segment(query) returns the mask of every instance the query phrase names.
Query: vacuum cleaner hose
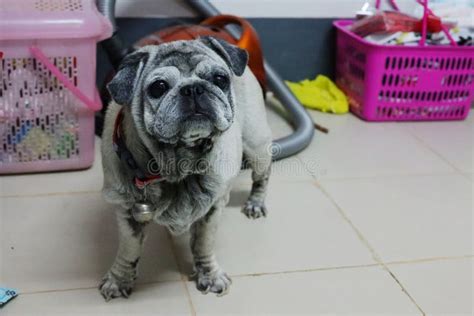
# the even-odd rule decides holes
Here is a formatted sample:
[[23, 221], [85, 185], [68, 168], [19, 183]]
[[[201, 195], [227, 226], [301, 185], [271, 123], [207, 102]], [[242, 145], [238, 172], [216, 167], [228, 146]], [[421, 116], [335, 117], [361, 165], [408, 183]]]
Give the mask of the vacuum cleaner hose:
[[[274, 160], [282, 159], [293, 155], [305, 149], [310, 143], [314, 135], [314, 124], [311, 118], [304, 108], [277, 73], [266, 61], [264, 65], [265, 69], [267, 82], [269, 90], [271, 90], [289, 113], [292, 123], [295, 129], [294, 133], [286, 137], [274, 141], [273, 152], [273, 156]], [[221, 14], [209, 1], [195, 0], [188, 0], [188, 2], [194, 9], [205, 17], [210, 17]], [[238, 27], [230, 25], [227, 29], [231, 35], [236, 38], [240, 38], [240, 31]]]
[[[273, 160], [279, 160], [294, 155], [306, 148], [310, 143], [314, 135], [314, 125], [312, 119], [284, 82], [269, 64], [266, 61], [264, 65], [266, 74], [268, 87], [274, 94], [288, 112], [290, 116], [291, 122], [295, 129], [294, 133], [283, 138], [274, 141], [273, 146]], [[113, 37], [103, 42], [103, 46], [111, 59], [112, 63], [115, 67], [127, 52], [128, 48], [119, 39], [115, 33]], [[221, 14], [211, 3], [206, 0], [188, 0], [188, 4], [206, 18]], [[115, 32], [116, 28], [115, 16], [114, 12], [115, 8], [115, 0], [97, 0], [98, 8], [100, 12], [110, 20]], [[230, 26], [227, 29], [232, 36], [239, 39], [240, 33], [238, 27]]]
[[97, 0], [97, 7], [99, 11], [103, 15], [109, 20], [111, 24], [113, 29], [113, 33], [115, 33], [117, 28], [116, 24], [115, 15], [115, 8], [116, 0]]
[[282, 104], [289, 114], [295, 130], [291, 135], [275, 140], [273, 144], [273, 160], [279, 160], [294, 155], [303, 150], [311, 143], [314, 135], [314, 123], [309, 115], [284, 82], [269, 64], [265, 62], [265, 68], [267, 83], [268, 87]]

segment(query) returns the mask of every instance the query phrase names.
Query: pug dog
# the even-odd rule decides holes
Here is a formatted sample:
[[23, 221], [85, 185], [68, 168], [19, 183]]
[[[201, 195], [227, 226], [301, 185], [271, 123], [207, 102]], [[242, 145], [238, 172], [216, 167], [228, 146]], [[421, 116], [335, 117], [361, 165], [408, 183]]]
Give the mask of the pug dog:
[[[125, 58], [108, 87], [112, 99], [106, 115], [102, 143], [102, 155], [104, 178], [103, 194], [107, 202], [117, 204], [119, 247], [114, 263], [101, 282], [99, 289], [106, 301], [118, 297], [128, 297], [132, 292], [148, 223], [153, 222], [166, 226], [173, 235], [181, 234], [189, 230], [191, 235], [190, 247], [193, 255], [194, 275], [197, 289], [204, 293], [226, 294], [232, 279], [218, 265], [214, 251], [218, 219], [228, 201], [233, 180], [239, 174], [244, 156], [252, 172], [253, 183], [250, 195], [242, 210], [247, 217], [256, 219], [268, 214], [264, 203], [270, 172], [272, 135], [266, 119], [264, 99], [261, 87], [253, 74], [247, 66], [248, 56], [247, 52], [222, 40], [210, 37], [204, 37], [195, 40], [174, 42], [153, 46], [146, 46], [132, 53]], [[144, 220], [135, 214], [137, 203], [146, 209], [150, 217]], [[137, 173], [155, 176], [150, 179], [137, 183]], [[120, 129], [120, 146], [117, 145], [117, 129]]]

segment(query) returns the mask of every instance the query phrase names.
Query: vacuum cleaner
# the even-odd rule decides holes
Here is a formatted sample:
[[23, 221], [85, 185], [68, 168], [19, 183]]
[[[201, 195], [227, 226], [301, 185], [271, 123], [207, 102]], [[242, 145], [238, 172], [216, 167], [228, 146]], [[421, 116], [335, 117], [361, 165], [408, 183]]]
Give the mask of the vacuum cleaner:
[[[314, 135], [314, 123], [309, 115], [274, 69], [263, 59], [259, 42], [256, 38], [256, 33], [247, 21], [231, 16], [221, 16], [219, 11], [207, 0], [187, 0], [187, 3], [203, 17], [207, 19], [199, 26], [178, 26], [160, 31], [154, 37], [156, 41], [149, 41], [150, 37], [136, 44], [140, 45], [155, 44], [172, 40], [197, 38], [201, 35], [209, 35], [219, 37], [248, 50], [250, 55], [249, 66], [256, 76], [264, 90], [269, 89], [282, 104], [288, 113], [289, 118], [294, 130], [292, 134], [274, 141], [272, 151], [274, 160], [279, 160], [296, 154], [306, 148], [310, 143]], [[97, 0], [98, 10], [109, 19], [113, 27], [113, 36], [101, 43], [114, 69], [118, 68], [122, 59], [128, 54], [133, 51], [133, 47], [124, 43], [118, 36], [115, 15], [115, 0]], [[237, 25], [229, 25], [229, 23], [238, 24], [242, 27], [242, 32]]]

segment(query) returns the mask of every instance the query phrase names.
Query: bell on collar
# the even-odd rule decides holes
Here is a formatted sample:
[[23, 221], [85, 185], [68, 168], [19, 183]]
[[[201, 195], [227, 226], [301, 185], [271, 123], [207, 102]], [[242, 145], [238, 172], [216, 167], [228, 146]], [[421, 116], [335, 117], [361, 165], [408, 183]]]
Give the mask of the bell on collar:
[[150, 222], [153, 218], [154, 213], [153, 208], [154, 210], [153, 204], [142, 201], [138, 202], [136, 202], [133, 206], [131, 212], [133, 217], [137, 222], [141, 223], [145, 223]]

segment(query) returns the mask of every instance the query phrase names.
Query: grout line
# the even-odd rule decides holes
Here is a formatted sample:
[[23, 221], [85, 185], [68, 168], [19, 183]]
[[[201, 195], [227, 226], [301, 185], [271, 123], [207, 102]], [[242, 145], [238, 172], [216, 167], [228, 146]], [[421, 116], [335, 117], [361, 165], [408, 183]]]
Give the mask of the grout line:
[[229, 275], [233, 278], [256, 277], [264, 276], [279, 275], [293, 274], [302, 273], [312, 272], [327, 271], [339, 270], [350, 269], [355, 269], [371, 267], [377, 267], [382, 266], [378, 263], [371, 264], [352, 265], [344, 266], [339, 266], [329, 267], [315, 268], [295, 270], [281, 271], [271, 272], [253, 273], [249, 273]]
[[[66, 292], [72, 291], [87, 290], [98, 289], [98, 286], [91, 286], [89, 287], [68, 288], [62, 289], [41, 290], [37, 291], [27, 291], [23, 292], [23, 291], [19, 292], [19, 294], [24, 295], [28, 295], [43, 294], [47, 293]], [[150, 285], [166, 283], [171, 283], [180, 282], [180, 280], [158, 280], [160, 281], [140, 282], [135, 285], [137, 286]]]
[[412, 302], [416, 307], [422, 314], [423, 316], [427, 315], [426, 314], [421, 308], [410, 293], [409, 293], [405, 287], [392, 271], [388, 268], [388, 266], [384, 264], [383, 267], [395, 281], [399, 286], [402, 290]]
[[474, 255], [464, 255], [462, 256], [438, 257], [418, 258], [420, 259], [405, 260], [393, 261], [385, 262], [386, 265], [403, 265], [410, 264], [425, 263], [432, 262], [447, 261], [462, 260], [469, 259], [473, 259]]
[[452, 168], [458, 173], [463, 173], [463, 171], [458, 168], [440, 153], [418, 136], [412, 131], [409, 128], [406, 132], [410, 135], [415, 138], [416, 141], [425, 147], [435, 155], [447, 164]]
[[463, 172], [461, 173], [463, 177], [467, 179], [472, 185], [473, 181], [473, 180], [470, 175], [473, 173], [467, 172]]
[[374, 260], [381, 265], [382, 268], [387, 271], [392, 278], [399, 286], [402, 290], [421, 313], [422, 315], [426, 315], [420, 306], [410, 294], [404, 286], [398, 279], [395, 275], [383, 261], [379, 255], [371, 245], [362, 233], [355, 225], [348, 216], [334, 199], [321, 185], [321, 184], [316, 181], [316, 185], [321, 191], [330, 201], [336, 208], [339, 213], [342, 217], [352, 228], [359, 238], [368, 249], [371, 253]]
[[[459, 170], [434, 173], [423, 173], [417, 174], [413, 173], [401, 174], [390, 174], [374, 176], [335, 177], [331, 178], [318, 177], [307, 169], [305, 163], [300, 157], [296, 157], [303, 165], [306, 170], [306, 174], [301, 176], [308, 176], [311, 178], [303, 178], [285, 179], [286, 182], [295, 183], [302, 183], [315, 181], [335, 182], [350, 181], [393, 178], [408, 177], [422, 177], [437, 176], [462, 175], [470, 181], [472, 181], [469, 175], [470, 172], [457, 171]], [[0, 195], [0, 198], [22, 198], [55, 196], [74, 195], [81, 195], [101, 193], [101, 190], [95, 190], [91, 191], [82, 191], [60, 192], [35, 193], [31, 194], [22, 194]], [[253, 184], [251, 180], [241, 180], [233, 182], [233, 187], [236, 187]], [[285, 174], [276, 174], [276, 180], [279, 176], [285, 178]]]
[[413, 137], [416, 141], [430, 151], [436, 156], [455, 170], [455, 174], [460, 175], [467, 179], [468, 180], [472, 183], [472, 179], [470, 178], [468, 174], [469, 172], [464, 171], [460, 169], [454, 164], [445, 157], [434, 148], [422, 139], [422, 138], [415, 134], [413, 130], [409, 129], [405, 131], [407, 132], [406, 133]]
[[19, 295], [32, 295], [49, 293], [53, 293], [64, 292], [73, 291], [88, 290], [95, 289], [98, 287], [81, 287], [77, 288], [73, 288], [59, 289], [45, 290], [33, 291], [29, 291], [24, 292], [22, 291], [18, 291]]
[[192, 316], [196, 316], [196, 310], [192, 300], [191, 294], [190, 294], [186, 279], [185, 274], [180, 264], [179, 263], [178, 257], [173, 240], [171, 235], [167, 230], [167, 235], [170, 245], [173, 256], [175, 260], [176, 265], [179, 271], [181, 280], [180, 281], [185, 290], [186, 296], [190, 310]]
[[384, 179], [396, 178], [407, 177], [421, 177], [440, 176], [459, 175], [459, 172], [457, 170], [447, 171], [432, 172], [422, 173], [399, 173], [378, 175], [362, 176], [339, 177], [335, 177], [317, 176], [318, 171], [314, 172], [308, 169], [306, 164], [301, 157], [297, 157], [306, 169], [308, 174], [315, 180], [319, 182], [323, 181], [328, 182], [356, 181], [361, 180]]
[[362, 233], [355, 225], [348, 216], [336, 202], [328, 192], [322, 187], [320, 183], [316, 180], [314, 184], [329, 200], [336, 208], [338, 212], [343, 219], [345, 221], [349, 224], [354, 231], [361, 242], [367, 247], [371, 254], [373, 259], [379, 264], [383, 264], [383, 262], [378, 254], [365, 237]]
[[435, 177], [446, 176], [459, 175], [459, 173], [455, 170], [451, 171], [432, 173], [422, 173], [418, 174], [414, 173], [400, 174], [389, 174], [373, 176], [350, 177], [332, 178], [321, 178], [317, 179], [315, 175], [312, 176], [318, 181], [331, 182], [354, 181], [362, 180], [385, 179], [391, 179], [411, 177]]
[[[422, 263], [445, 261], [449, 261], [470, 259], [474, 259], [474, 253], [473, 255], [469, 255], [449, 257], [431, 257], [408, 260], [392, 261], [380, 263], [364, 264], [356, 265], [338, 266], [315, 268], [282, 271], [235, 274], [230, 275], [230, 277], [235, 278], [255, 277], [277, 275], [294, 274], [301, 273], [325, 271], [342, 270], [378, 267], [383, 267], [383, 265], [404, 265]], [[22, 295], [28, 295], [49, 293], [73, 291], [95, 289], [98, 287], [78, 287], [80, 288], [57, 289], [27, 292], [21, 292]], [[179, 271], [181, 275], [179, 280], [164, 280], [145, 282], [140, 282], [136, 284], [137, 286], [150, 285], [165, 283], [169, 283], [182, 282], [184, 279], [184, 283], [187, 284], [185, 276]], [[189, 290], [186, 285], [186, 292], [190, 295]], [[180, 266], [177, 262], [178, 269], [181, 270]], [[173, 249], [173, 255], [175, 254]]]
[[51, 192], [47, 193], [27, 194], [20, 194], [4, 195], [0, 195], [1, 198], [15, 198], [36, 197], [44, 197], [53, 196], [74, 195], [79, 195], [94, 194], [101, 193], [101, 189], [96, 191], [83, 191], [63, 192]]
[[474, 255], [463, 255], [465, 256], [443, 257], [434, 257], [422, 258], [410, 260], [406, 260], [386, 262], [381, 261], [376, 263], [368, 264], [353, 265], [341, 266], [336, 266], [316, 268], [302, 269], [282, 271], [268, 272], [247, 273], [239, 274], [231, 274], [230, 276], [234, 278], [247, 277], [255, 277], [273, 275], [278, 275], [298, 273], [325, 271], [339, 270], [364, 268], [371, 267], [383, 267], [383, 265], [400, 265], [421, 263], [428, 262], [434, 262], [452, 260], [458, 260], [469, 259], [474, 258]]

